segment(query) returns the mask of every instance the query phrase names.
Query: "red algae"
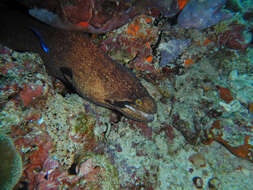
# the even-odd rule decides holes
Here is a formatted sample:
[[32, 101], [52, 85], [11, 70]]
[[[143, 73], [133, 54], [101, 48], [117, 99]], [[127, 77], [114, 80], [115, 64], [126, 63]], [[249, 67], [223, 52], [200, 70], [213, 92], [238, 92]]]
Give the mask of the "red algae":
[[20, 93], [20, 96], [22, 100], [24, 106], [26, 107], [31, 104], [31, 102], [35, 100], [37, 98], [42, 95], [43, 91], [43, 86], [34, 84], [27, 85], [29, 84], [24, 84], [24, 88], [23, 89]]
[[216, 141], [220, 143], [226, 147], [231, 153], [237, 156], [248, 160], [252, 162], [253, 162], [253, 147], [250, 143], [249, 145], [249, 138], [252, 136], [246, 135], [244, 141], [245, 142], [241, 145], [237, 146], [231, 146], [227, 141], [222, 138], [223, 134], [221, 130], [221, 127], [220, 120], [217, 120], [213, 122], [211, 129], [207, 132], [206, 133], [207, 141], [203, 141], [204, 144], [208, 145], [212, 143], [214, 141]]
[[130, 126], [134, 128], [140, 129], [140, 132], [143, 136], [147, 138], [151, 138], [152, 136], [152, 128], [148, 126], [148, 125], [147, 123], [143, 123], [134, 121], [130, 121], [128, 122], [132, 125]]
[[233, 99], [233, 98], [229, 89], [227, 88], [222, 87], [218, 86], [219, 93], [222, 100], [223, 100], [227, 103], [230, 103]]
[[245, 41], [245, 38], [243, 34], [246, 30], [246, 26], [242, 24], [232, 23], [229, 25], [229, 29], [224, 31], [224, 32], [219, 35], [219, 41], [220, 45], [225, 46], [232, 49], [239, 50], [246, 50], [249, 45], [250, 44]]

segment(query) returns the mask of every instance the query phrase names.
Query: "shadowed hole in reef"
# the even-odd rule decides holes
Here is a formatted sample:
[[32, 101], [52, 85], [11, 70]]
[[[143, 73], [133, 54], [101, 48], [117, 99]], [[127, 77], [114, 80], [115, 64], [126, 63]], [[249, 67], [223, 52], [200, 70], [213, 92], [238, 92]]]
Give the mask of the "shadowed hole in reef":
[[73, 175], [77, 175], [76, 171], [77, 163], [74, 162], [68, 170], [68, 174]]
[[13, 190], [29, 190], [28, 186], [28, 182], [22, 181], [20, 182], [15, 186]]
[[173, 25], [177, 25], [177, 19], [180, 13], [178, 13], [174, 16], [173, 17], [169, 17], [167, 18], [167, 22], [171, 24], [173, 27]]

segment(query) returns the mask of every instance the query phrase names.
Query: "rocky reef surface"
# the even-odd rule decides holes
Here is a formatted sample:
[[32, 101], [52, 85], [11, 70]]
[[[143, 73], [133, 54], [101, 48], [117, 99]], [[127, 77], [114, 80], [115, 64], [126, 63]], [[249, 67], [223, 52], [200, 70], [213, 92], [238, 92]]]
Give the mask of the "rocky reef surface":
[[[244, 4], [234, 1], [229, 1], [227, 8], [234, 12], [234, 16], [203, 30], [186, 29], [176, 24], [168, 18], [143, 15], [136, 17], [129, 23], [118, 29], [93, 38], [94, 42], [113, 58], [133, 71], [157, 102], [158, 110], [154, 121], [149, 123], [136, 122], [121, 116], [110, 110], [95, 105], [68, 91], [61, 82], [49, 76], [39, 55], [31, 52], [17, 52], [1, 45], [0, 50], [0, 133], [10, 136], [22, 159], [23, 165], [23, 173], [14, 189], [145, 189], [177, 190], [186, 189], [238, 189], [251, 190], [253, 185], [253, 73], [253, 52], [251, 28], [253, 24], [253, 15], [250, 15], [250, 6], [246, 0]], [[175, 40], [182, 41], [187, 40], [187, 46], [180, 48], [170, 47]], [[9, 180], [18, 179], [14, 174]]]

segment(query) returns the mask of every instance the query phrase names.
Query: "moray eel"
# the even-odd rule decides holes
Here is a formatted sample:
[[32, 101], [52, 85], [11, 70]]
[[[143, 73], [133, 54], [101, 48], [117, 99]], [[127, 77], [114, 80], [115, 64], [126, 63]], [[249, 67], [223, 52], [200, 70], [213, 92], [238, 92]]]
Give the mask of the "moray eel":
[[[50, 27], [21, 12], [23, 11], [3, 10], [0, 9], [0, 22], [1, 26], [0, 33], [0, 43], [15, 50], [22, 51], [32, 51], [40, 54], [45, 64], [48, 73], [64, 82], [65, 84], [73, 86], [77, 93], [98, 105], [106, 107], [120, 112], [127, 117], [134, 120], [148, 122], [153, 120], [156, 112], [156, 103], [132, 72], [120, 64], [115, 62], [90, 40], [88, 35], [80, 32], [76, 32], [64, 31]], [[37, 30], [43, 38], [44, 42], [50, 50], [47, 54], [41, 47], [40, 41], [31, 29], [31, 27]]]

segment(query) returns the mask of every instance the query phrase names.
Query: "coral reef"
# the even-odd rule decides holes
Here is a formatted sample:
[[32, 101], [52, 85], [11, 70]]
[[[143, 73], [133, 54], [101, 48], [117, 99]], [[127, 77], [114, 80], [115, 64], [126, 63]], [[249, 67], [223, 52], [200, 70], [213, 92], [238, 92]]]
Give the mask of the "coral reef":
[[136, 17], [132, 22], [126, 25], [119, 29], [107, 34], [106, 39], [102, 41], [101, 45], [105, 52], [109, 52], [110, 56], [114, 59], [119, 61], [124, 64], [128, 67], [137, 71], [150, 72], [154, 72], [156, 67], [152, 64], [155, 60], [153, 58], [152, 51], [152, 47], [156, 44], [158, 37], [159, 32], [157, 27], [153, 27], [152, 23], [155, 19], [149, 16], [141, 15]]
[[[98, 140], [103, 140], [98, 138], [93, 132], [95, 126], [99, 117], [95, 110], [104, 110], [104, 108], [96, 107], [85, 101], [76, 95], [64, 97], [56, 92], [65, 93], [58, 81], [52, 82], [46, 73], [44, 66], [41, 61], [41, 59], [34, 54], [16, 52], [1, 46], [1, 75], [5, 77], [1, 86], [2, 104], [0, 129], [12, 137], [15, 145], [22, 156], [24, 168], [23, 175], [19, 184], [17, 184], [17, 188], [22, 188], [26, 186], [30, 189], [45, 189], [49, 188], [56, 189], [60, 186], [67, 189], [76, 186], [80, 189], [93, 187], [97, 189], [118, 189], [117, 176], [117, 172], [107, 159], [102, 155], [87, 154], [94, 151], [98, 144]], [[88, 170], [85, 165], [81, 166], [85, 160], [90, 160], [87, 164], [95, 165]], [[37, 94], [37, 84], [43, 87]], [[72, 168], [77, 171], [81, 170], [82, 167], [82, 175], [78, 172], [72, 172]], [[31, 67], [25, 72], [25, 67]], [[115, 176], [110, 178], [113, 182], [109, 180], [108, 176]], [[27, 89], [26, 84], [31, 87]], [[23, 72], [16, 72], [17, 69]], [[16, 88], [9, 88], [14, 85]], [[33, 97], [30, 100], [27, 96]], [[25, 97], [28, 101], [23, 101]], [[106, 112], [102, 115], [108, 115]], [[85, 183], [81, 182], [86, 179]]]
[[[19, 53], [4, 47], [0, 47], [0, 101], [0, 130], [8, 134], [12, 138], [17, 149], [22, 156], [24, 171], [17, 188], [40, 189], [148, 189], [174, 190], [187, 189], [238, 189], [251, 190], [253, 185], [252, 144], [253, 104], [252, 100], [253, 94], [252, 86], [253, 50], [246, 34], [238, 37], [239, 33], [249, 32], [253, 22], [244, 15], [249, 9], [244, 6], [249, 5], [246, 1], [241, 3], [241, 8], [228, 8], [232, 11], [239, 11], [232, 17], [204, 30], [186, 29], [179, 26], [169, 19], [164, 17], [156, 17], [141, 15], [135, 18], [128, 24], [114, 31], [98, 36], [92, 36], [94, 41], [114, 59], [120, 62], [133, 71], [155, 100], [157, 104], [157, 114], [152, 122], [146, 123], [130, 120], [119, 114], [93, 104], [75, 94], [70, 94], [60, 82], [48, 76], [38, 55], [29, 53]], [[173, 62], [168, 56], [161, 53], [161, 46], [177, 41], [190, 42], [184, 50], [177, 49], [173, 54]], [[231, 48], [230, 44], [236, 45], [233, 39], [242, 45], [247, 44], [245, 48]], [[204, 26], [210, 25], [210, 18], [205, 18]], [[180, 1], [180, 10], [184, 7], [186, 1]], [[206, 14], [210, 14], [209, 9], [205, 9]], [[172, 50], [165, 47], [165, 51]], [[136, 1], [123, 1], [132, 3]]]

